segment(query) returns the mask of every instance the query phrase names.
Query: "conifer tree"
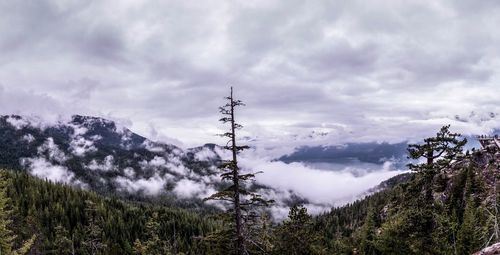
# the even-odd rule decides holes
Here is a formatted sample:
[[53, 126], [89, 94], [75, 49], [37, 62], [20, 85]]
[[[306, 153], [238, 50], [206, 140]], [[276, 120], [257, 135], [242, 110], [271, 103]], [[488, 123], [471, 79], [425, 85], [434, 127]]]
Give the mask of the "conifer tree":
[[477, 206], [474, 202], [471, 196], [467, 201], [462, 224], [461, 225], [457, 234], [457, 248], [458, 254], [470, 254], [479, 248], [480, 246], [479, 240], [482, 235], [481, 230], [478, 226], [478, 219]]
[[248, 234], [246, 225], [253, 224], [258, 216], [254, 208], [261, 206], [267, 206], [273, 201], [264, 199], [258, 194], [250, 191], [247, 187], [248, 182], [255, 178], [255, 173], [242, 173], [238, 163], [238, 153], [250, 147], [246, 145], [237, 145], [237, 136], [236, 131], [244, 127], [235, 121], [235, 111], [236, 107], [243, 106], [243, 101], [233, 98], [233, 88], [231, 87], [230, 96], [226, 97], [227, 103], [218, 109], [223, 117], [219, 120], [223, 123], [229, 123], [230, 127], [228, 132], [220, 135], [223, 137], [227, 137], [230, 141], [223, 147], [231, 152], [231, 159], [222, 161], [219, 167], [222, 171], [221, 177], [222, 181], [229, 182], [229, 186], [205, 199], [208, 200], [215, 200], [226, 201], [231, 204], [231, 208], [227, 212], [230, 219], [230, 223], [231, 229], [230, 233], [234, 243], [234, 247], [233, 254], [241, 255], [248, 254], [247, 245], [251, 238]]
[[486, 200], [486, 207], [484, 208], [487, 214], [487, 232], [491, 234], [488, 239], [484, 246], [487, 247], [489, 244], [500, 241], [500, 187], [500, 151], [497, 149], [492, 150], [487, 148], [486, 151], [488, 159], [488, 162], [486, 166], [487, 173], [489, 176], [488, 185], [491, 187], [492, 193]]
[[38, 236], [34, 235], [29, 239], [22, 244], [17, 250], [13, 249], [13, 244], [16, 236], [9, 227], [12, 222], [11, 218], [12, 214], [12, 210], [8, 208], [10, 201], [7, 195], [7, 187], [9, 183], [6, 178], [6, 174], [2, 169], [0, 172], [0, 254], [9, 254], [15, 255], [20, 254], [26, 254], [31, 248], [35, 241]]
[[456, 158], [458, 154], [462, 152], [464, 145], [468, 142], [465, 138], [461, 140], [459, 138], [461, 135], [457, 133], [451, 133], [449, 129], [451, 125], [447, 125], [442, 127], [435, 137], [426, 138], [422, 144], [412, 144], [408, 145], [409, 159], [416, 159], [425, 158], [425, 164], [409, 164], [408, 166], [412, 171], [421, 172], [425, 174], [429, 173], [434, 173], [448, 166]]
[[374, 243], [376, 236], [376, 218], [377, 216], [375, 210], [375, 208], [371, 203], [368, 207], [367, 211], [367, 215], [362, 229], [361, 238], [361, 245], [360, 250], [366, 255], [371, 255], [378, 254], [378, 253], [375, 247]]
[[305, 255], [320, 254], [320, 253], [315, 245], [318, 242], [319, 238], [318, 234], [314, 232], [312, 218], [307, 212], [307, 209], [303, 206], [296, 205], [291, 207], [289, 212], [288, 219], [284, 221], [282, 225], [276, 230], [276, 237], [277, 241], [273, 254], [287, 255]]
[[85, 215], [88, 222], [87, 226], [85, 228], [85, 239], [82, 244], [89, 253], [93, 255], [97, 254], [101, 254], [106, 247], [102, 240], [103, 231], [99, 224], [101, 223], [100, 216], [98, 215], [97, 208], [96, 204], [90, 200], [86, 200], [85, 203], [86, 208], [85, 209]]
[[173, 254], [172, 251], [171, 246], [168, 241], [160, 239], [160, 224], [158, 220], [158, 213], [154, 212], [146, 224], [146, 231], [144, 236], [144, 240], [142, 241], [138, 239], [134, 242], [134, 253], [139, 255], [158, 254], [162, 254], [166, 255]]
[[433, 182], [434, 177], [444, 169], [449, 167], [452, 161], [456, 160], [458, 155], [462, 153], [463, 147], [467, 142], [465, 138], [461, 140], [459, 138], [461, 135], [457, 133], [451, 133], [449, 129], [451, 125], [447, 125], [442, 127], [435, 137], [426, 138], [422, 144], [412, 144], [408, 145], [408, 150], [409, 158], [414, 160], [425, 159], [425, 162], [421, 164], [415, 164], [411, 163], [407, 165], [411, 170], [421, 174], [421, 179], [424, 191], [420, 201], [420, 205], [427, 206], [433, 205], [429, 201], [433, 200], [432, 196]]
[[55, 250], [57, 254], [66, 255], [75, 254], [74, 247], [74, 243], [69, 233], [66, 228], [65, 229], [62, 225], [58, 225], [54, 230], [55, 230], [55, 237], [54, 244]]
[[10, 225], [12, 222], [11, 218], [12, 210], [8, 209], [9, 203], [9, 199], [7, 195], [7, 186], [8, 184], [5, 175], [4, 171], [1, 171], [0, 174], [0, 254], [10, 254], [12, 250], [12, 246], [14, 241], [16, 237], [10, 229]]

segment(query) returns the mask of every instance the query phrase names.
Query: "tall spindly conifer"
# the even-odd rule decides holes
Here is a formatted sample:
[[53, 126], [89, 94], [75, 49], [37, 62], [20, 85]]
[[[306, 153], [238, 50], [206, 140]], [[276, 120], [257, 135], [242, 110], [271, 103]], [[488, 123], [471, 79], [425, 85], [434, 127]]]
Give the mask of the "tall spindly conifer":
[[259, 206], [267, 206], [274, 201], [264, 199], [258, 194], [250, 191], [246, 185], [255, 178], [255, 173], [242, 173], [238, 163], [238, 153], [250, 147], [246, 145], [237, 145], [237, 131], [243, 127], [235, 121], [235, 109], [240, 106], [244, 106], [243, 102], [233, 97], [233, 90], [231, 86], [231, 91], [229, 96], [225, 98], [228, 102], [223, 106], [218, 109], [222, 115], [221, 122], [225, 124], [229, 124], [229, 130], [220, 136], [228, 138], [228, 141], [223, 148], [231, 152], [231, 159], [222, 161], [219, 167], [222, 171], [221, 178], [223, 182], [229, 182], [228, 186], [216, 193], [210, 196], [207, 200], [215, 200], [226, 201], [230, 203], [231, 207], [227, 212], [227, 215], [230, 220], [231, 231], [231, 238], [234, 243], [233, 245], [234, 249], [232, 253], [240, 255], [248, 254], [248, 245], [256, 245], [247, 231], [250, 224], [255, 224], [255, 220], [258, 216], [254, 209]]

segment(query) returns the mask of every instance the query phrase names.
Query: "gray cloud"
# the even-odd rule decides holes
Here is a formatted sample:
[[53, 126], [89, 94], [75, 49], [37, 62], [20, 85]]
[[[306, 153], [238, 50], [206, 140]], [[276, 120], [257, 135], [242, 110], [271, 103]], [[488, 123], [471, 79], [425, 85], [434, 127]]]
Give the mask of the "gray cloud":
[[[496, 32], [500, 19], [500, 5], [495, 1], [455, 1], [433, 2], [389, 0], [375, 3], [363, 1], [230, 1], [203, 2], [195, 1], [67, 1], [44, 0], [35, 2], [9, 1], [0, 2], [0, 106], [2, 113], [34, 114], [52, 118], [77, 113], [125, 120], [133, 130], [146, 135], [154, 128], [155, 138], [166, 140], [176, 139], [192, 144], [215, 141], [213, 134], [219, 132], [217, 109], [230, 85], [234, 85], [237, 95], [249, 105], [238, 114], [247, 127], [246, 136], [276, 138], [281, 144], [292, 135], [304, 136], [312, 131], [329, 132], [325, 142], [366, 141], [415, 139], [433, 132], [440, 124], [451, 123], [464, 133], [485, 133], [500, 125], [498, 119], [479, 122], [456, 122], [454, 115], [467, 116], [473, 111], [481, 114], [500, 113], [497, 96], [500, 92], [500, 33]], [[308, 143], [307, 138], [293, 143]]]

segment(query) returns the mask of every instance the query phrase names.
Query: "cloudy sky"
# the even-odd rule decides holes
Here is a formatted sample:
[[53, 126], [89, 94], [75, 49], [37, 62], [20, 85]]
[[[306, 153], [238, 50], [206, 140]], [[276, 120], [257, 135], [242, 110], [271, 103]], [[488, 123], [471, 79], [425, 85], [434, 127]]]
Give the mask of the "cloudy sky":
[[439, 125], [449, 123], [458, 131], [469, 134], [488, 133], [500, 124], [500, 80], [500, 3], [494, 0], [474, 1], [274, 1], [124, 1], [50, 0], [29, 1], [1, 0], [0, 8], [0, 113], [37, 115], [47, 118], [77, 114], [97, 115], [119, 121], [139, 133], [154, 139], [187, 144], [210, 142], [221, 128], [217, 109], [232, 84], [238, 97], [248, 104], [238, 113], [241, 121], [247, 127], [245, 135], [271, 141], [308, 138], [310, 134], [327, 133], [325, 142], [366, 141], [398, 141], [417, 138], [435, 131]]

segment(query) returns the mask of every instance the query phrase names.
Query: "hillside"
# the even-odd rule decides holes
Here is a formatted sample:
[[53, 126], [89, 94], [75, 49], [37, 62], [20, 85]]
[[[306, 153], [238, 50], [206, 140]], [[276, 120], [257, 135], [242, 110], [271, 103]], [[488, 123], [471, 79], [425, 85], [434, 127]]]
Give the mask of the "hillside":
[[346, 206], [335, 209], [316, 218], [316, 230], [322, 233], [326, 245], [337, 254], [350, 254], [355, 251], [361, 254], [470, 254], [499, 241], [498, 225], [500, 194], [500, 151], [496, 146], [486, 148], [457, 155], [446, 168], [435, 169], [431, 174], [420, 172], [410, 175], [394, 186]]
[[29, 254], [133, 254], [135, 242], [146, 242], [151, 238], [156, 236], [160, 240], [164, 240], [164, 245], [170, 251], [182, 252], [190, 254], [204, 254], [203, 250], [194, 237], [202, 235], [216, 229], [220, 223], [189, 211], [144, 203], [137, 203], [125, 202], [114, 197], [104, 197], [92, 192], [77, 189], [61, 184], [56, 184], [37, 179], [23, 173], [0, 170], [2, 191], [5, 187], [6, 194], [9, 199], [9, 206], [13, 215], [10, 227], [18, 237], [14, 239], [14, 247], [19, 246], [22, 240], [26, 240], [33, 235], [37, 236]]
[[[91, 117], [75, 116], [68, 122], [48, 126], [19, 116], [5, 116], [0, 118], [1, 142], [0, 166], [15, 170], [2, 173], [14, 216], [9, 228], [16, 231], [15, 247], [21, 246], [22, 241], [36, 235], [32, 253], [56, 251], [60, 254], [72, 254], [69, 250], [61, 251], [63, 242], [78, 254], [89, 254], [88, 241], [94, 231], [99, 233], [99, 254], [144, 254], [136, 249], [149, 250], [158, 248], [190, 254], [224, 254], [231, 236], [218, 236], [224, 228], [221, 221], [211, 218], [218, 209], [204, 204], [201, 199], [218, 188], [219, 182], [216, 166], [220, 161], [217, 145], [209, 145], [183, 150], [173, 145], [153, 142], [107, 120]], [[313, 217], [299, 204], [307, 202], [299, 196], [286, 204], [291, 206], [288, 219], [281, 223], [271, 222], [267, 216], [259, 220], [251, 235], [260, 243], [248, 249], [253, 254], [471, 254], [499, 241], [498, 225], [500, 162], [500, 151], [495, 143], [488, 144], [486, 138], [479, 139], [484, 148], [464, 152], [465, 142], [457, 140], [444, 126], [436, 138], [426, 138], [424, 143], [408, 147], [416, 165], [410, 165], [412, 172], [396, 176], [367, 191], [372, 195]], [[394, 146], [382, 145], [357, 146], [348, 150], [374, 151], [373, 160], [394, 153], [401, 157], [401, 144]], [[415, 152], [414, 148], [429, 149], [429, 143], [435, 143], [435, 150], [444, 149], [432, 160], [422, 161], [429, 153]], [[329, 148], [333, 154], [342, 157], [351, 155], [340, 148]], [[255, 185], [254, 189], [271, 191], [271, 187], [263, 187]], [[39, 177], [45, 181], [31, 177], [27, 173]], [[287, 253], [292, 250], [302, 251], [298, 253]]]
[[[183, 149], [173, 145], [149, 140], [112, 121], [101, 118], [75, 115], [71, 119], [48, 123], [33, 117], [10, 115], [0, 117], [0, 167], [25, 171], [40, 178], [68, 184], [97, 192], [104, 195], [109, 194], [131, 200], [152, 201], [166, 205], [201, 210], [213, 210], [212, 206], [201, 201], [221, 187], [218, 165], [224, 152], [219, 146], [208, 144], [193, 148]], [[283, 162], [306, 159], [303, 164], [307, 164], [306, 160], [317, 161], [314, 155], [318, 154], [320, 161], [341, 163], [334, 168], [347, 173], [341, 175], [354, 182], [355, 178], [384, 168], [383, 163], [390, 158], [396, 158], [392, 163], [403, 157], [401, 151], [404, 144], [375, 144], [348, 144], [346, 150], [336, 146], [324, 151], [320, 154], [313, 150], [304, 154], [304, 149], [298, 149], [296, 153], [279, 159], [267, 159]], [[253, 183], [251, 189], [259, 189], [267, 198], [276, 200], [275, 211], [279, 211], [279, 218], [285, 217], [289, 206], [299, 202], [324, 210], [337, 203], [336, 199], [323, 199], [319, 201], [303, 190], [299, 193], [292, 186], [272, 186], [273, 181], [268, 181], [265, 185], [261, 183]], [[369, 185], [353, 193], [337, 197], [344, 202], [378, 189], [378, 181], [374, 181]], [[251, 158], [246, 159], [248, 171], [254, 171]], [[368, 165], [344, 161], [354, 157]], [[285, 173], [288, 164], [274, 165]], [[314, 171], [320, 176], [322, 171]], [[403, 169], [394, 165], [394, 168]]]
[[95, 117], [75, 116], [69, 121], [55, 124], [47, 124], [27, 117], [15, 116], [1, 116], [0, 121], [0, 167], [12, 169], [26, 170], [34, 176], [95, 191], [101, 194], [110, 194], [119, 195], [123, 197], [149, 199], [151, 195], [162, 197], [161, 202], [187, 207], [199, 206], [199, 200], [214, 190], [219, 180], [216, 167], [219, 158], [214, 145], [209, 145], [183, 150], [173, 145], [154, 142], [136, 134], [124, 127], [120, 127], [114, 122]]

